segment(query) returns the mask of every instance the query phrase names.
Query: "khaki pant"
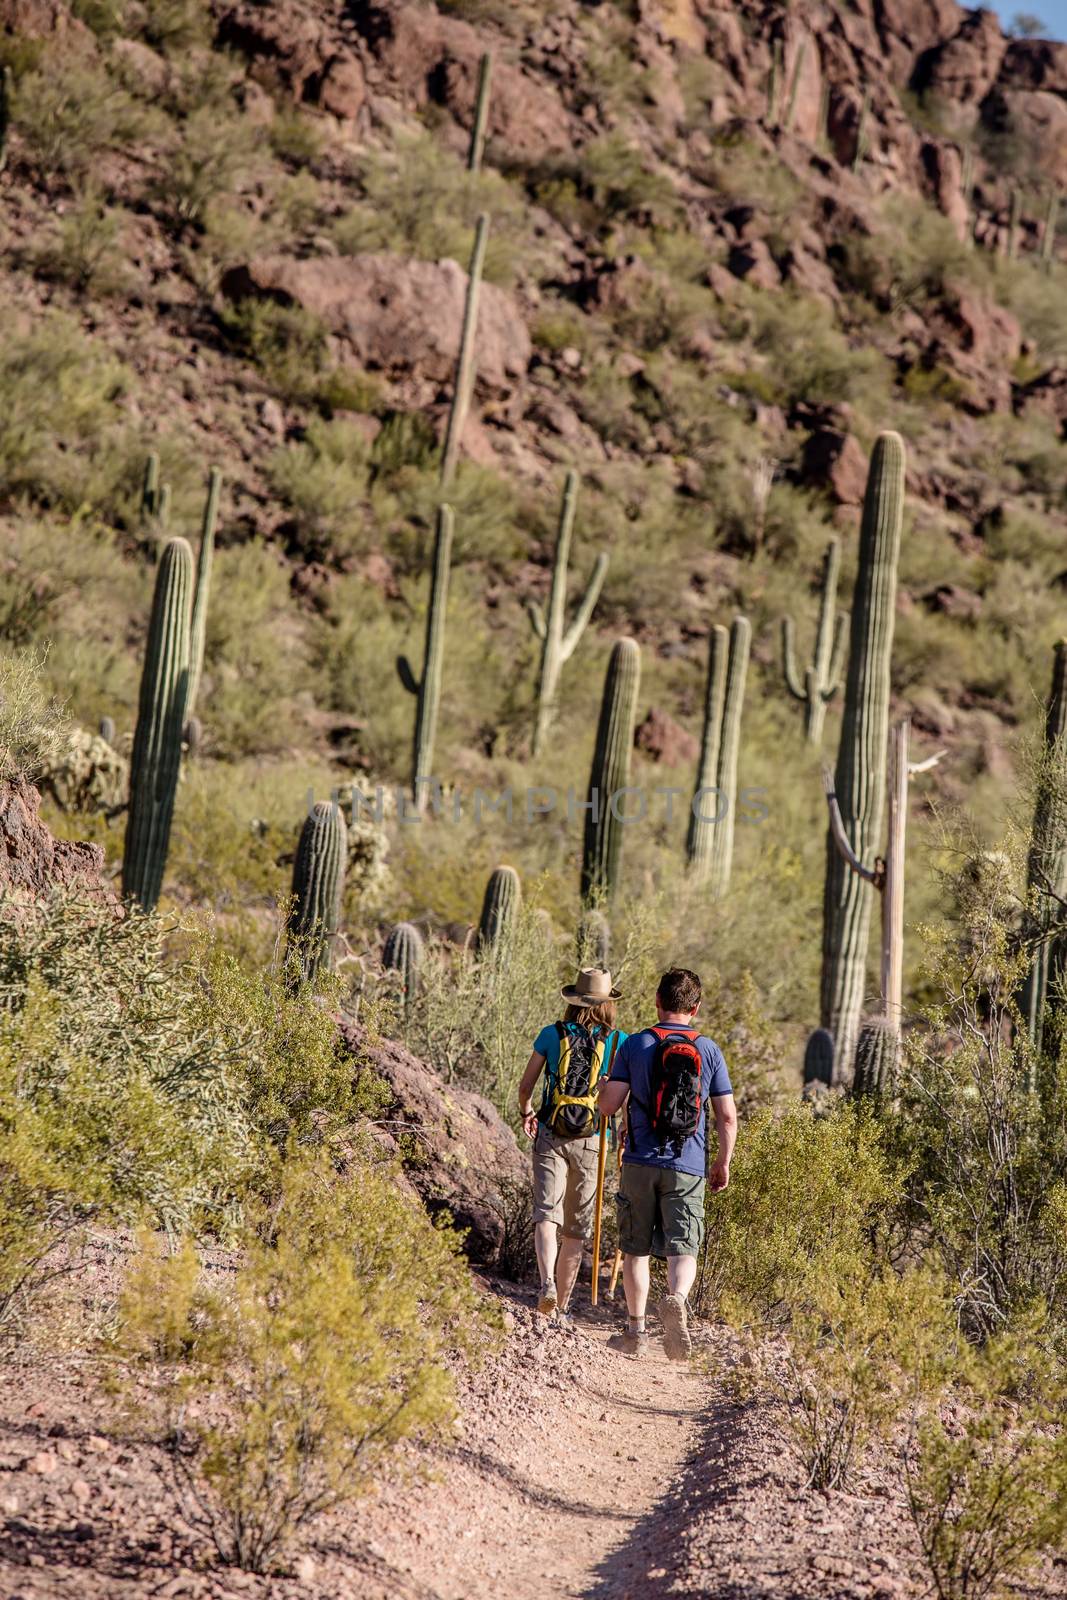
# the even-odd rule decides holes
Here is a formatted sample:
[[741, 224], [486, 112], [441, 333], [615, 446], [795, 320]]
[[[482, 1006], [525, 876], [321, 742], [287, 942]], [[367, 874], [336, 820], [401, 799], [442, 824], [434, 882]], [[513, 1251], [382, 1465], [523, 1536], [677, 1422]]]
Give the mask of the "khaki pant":
[[705, 1181], [703, 1177], [624, 1160], [620, 1177], [617, 1204], [620, 1249], [627, 1255], [664, 1257], [699, 1254], [704, 1228]]
[[592, 1233], [597, 1175], [599, 1137], [593, 1136], [585, 1139], [561, 1140], [539, 1123], [533, 1151], [533, 1223], [553, 1222], [561, 1226], [564, 1237], [586, 1240]]

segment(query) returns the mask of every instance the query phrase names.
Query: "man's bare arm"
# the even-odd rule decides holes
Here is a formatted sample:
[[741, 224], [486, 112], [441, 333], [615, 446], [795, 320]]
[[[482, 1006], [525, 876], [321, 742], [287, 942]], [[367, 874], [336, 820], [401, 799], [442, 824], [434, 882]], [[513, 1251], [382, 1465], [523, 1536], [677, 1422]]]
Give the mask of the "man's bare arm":
[[537, 1051], [533, 1051], [518, 1085], [518, 1101], [524, 1129], [531, 1139], [537, 1134], [537, 1120], [532, 1105], [532, 1097], [534, 1089], [545, 1065], [545, 1057]]
[[730, 1164], [737, 1136], [737, 1113], [733, 1094], [712, 1097], [712, 1105], [716, 1122], [717, 1142], [717, 1153], [709, 1173], [709, 1183], [713, 1191], [721, 1191], [728, 1187]]
[[599, 1114], [604, 1117], [610, 1117], [620, 1110], [627, 1100], [630, 1089], [629, 1083], [625, 1081], [608, 1079], [601, 1082], [598, 1100], [598, 1106]]

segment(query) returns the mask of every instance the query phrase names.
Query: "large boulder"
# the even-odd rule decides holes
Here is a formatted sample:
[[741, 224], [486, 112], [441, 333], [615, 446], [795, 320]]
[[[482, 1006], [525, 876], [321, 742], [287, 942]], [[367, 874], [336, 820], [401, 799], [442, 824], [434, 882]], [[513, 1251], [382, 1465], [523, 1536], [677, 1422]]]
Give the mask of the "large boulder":
[[240, 0], [220, 12], [217, 25], [217, 42], [248, 57], [252, 74], [272, 88], [279, 88], [296, 100], [314, 104], [344, 120], [354, 120], [364, 105], [366, 90], [363, 67], [358, 57], [344, 48], [314, 9], [297, 5], [278, 6], [267, 0]]
[[390, 1098], [380, 1115], [384, 1140], [399, 1155], [409, 1182], [431, 1214], [446, 1213], [464, 1234], [466, 1252], [474, 1263], [497, 1266], [509, 1244], [508, 1231], [531, 1188], [530, 1160], [521, 1153], [510, 1129], [487, 1099], [468, 1089], [444, 1083], [435, 1071], [399, 1043], [374, 1037], [361, 1024], [345, 1019], [339, 1024], [342, 1042], [351, 1057], [356, 1075], [367, 1073], [386, 1085]]
[[[346, 257], [300, 258], [282, 255], [259, 258], [233, 268], [223, 276], [222, 290], [233, 301], [251, 297], [302, 308], [311, 313], [350, 348], [359, 367], [445, 383], [453, 377], [460, 343], [468, 276], [455, 261], [428, 262], [381, 253]], [[532, 342], [515, 298], [493, 284], [482, 284], [477, 335], [477, 386], [500, 397], [512, 394], [527, 372]]]
[[55, 839], [39, 817], [40, 795], [37, 789], [25, 782], [0, 782], [0, 897], [7, 901], [36, 901], [53, 891], [60, 890], [96, 901], [113, 901], [113, 891], [103, 875], [104, 853], [99, 845]]
[[990, 10], [977, 10], [967, 14], [955, 35], [926, 52], [920, 59], [915, 70], [914, 87], [962, 105], [979, 105], [997, 80], [1007, 47], [996, 15]]

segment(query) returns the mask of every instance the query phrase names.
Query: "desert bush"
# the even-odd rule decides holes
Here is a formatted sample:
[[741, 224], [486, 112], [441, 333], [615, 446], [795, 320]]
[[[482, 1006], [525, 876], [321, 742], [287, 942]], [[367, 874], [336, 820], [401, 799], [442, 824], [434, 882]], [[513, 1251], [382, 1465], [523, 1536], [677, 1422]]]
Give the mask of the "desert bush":
[[200, 0], [143, 0], [133, 15], [141, 35], [149, 45], [168, 53], [184, 51], [194, 46], [204, 46], [211, 41], [211, 19], [208, 7]]
[[170, 1229], [205, 1224], [243, 1181], [250, 1165], [249, 1125], [240, 1104], [227, 1056], [201, 1026], [205, 1001], [192, 968], [164, 971], [161, 926], [148, 918], [119, 917], [111, 904], [80, 904], [55, 892], [34, 905], [6, 906], [0, 919], [0, 1322], [10, 1322], [62, 1263], [61, 1247], [90, 1216], [132, 1221], [145, 1212]]
[[660, 172], [652, 171], [639, 147], [622, 132], [603, 134], [583, 147], [575, 156], [544, 163], [531, 177], [535, 197], [566, 226], [605, 229], [613, 221], [628, 220], [668, 225], [676, 221], [680, 203], [670, 180]]
[[870, 1442], [888, 1439], [906, 1400], [913, 1406], [939, 1387], [954, 1344], [954, 1318], [944, 1284], [920, 1270], [899, 1275], [891, 1269], [872, 1276], [862, 1270], [841, 1280], [835, 1272], [809, 1280], [804, 1301], [795, 1307], [781, 1364], [773, 1353], [762, 1356], [773, 1389], [786, 1404], [784, 1419], [792, 1444], [807, 1474], [807, 1487], [822, 1490], [846, 1487]]
[[452, 1350], [476, 1352], [483, 1330], [477, 1295], [451, 1232], [433, 1226], [392, 1170], [357, 1158], [337, 1174], [325, 1160], [287, 1163], [277, 1200], [250, 1210], [233, 1285], [223, 1288], [197, 1276], [195, 1258], [187, 1248], [168, 1260], [158, 1247], [147, 1249], [133, 1270], [123, 1299], [115, 1350], [127, 1371], [147, 1378], [137, 1391], [137, 1404], [174, 1443], [173, 1458], [187, 1520], [209, 1534], [222, 1560], [265, 1572], [307, 1523], [332, 1507], [368, 1491], [401, 1440], [427, 1440], [448, 1429], [453, 1413], [453, 1382], [445, 1360]]
[[209, 720], [216, 749], [230, 757], [282, 749], [292, 742], [296, 713], [295, 702], [307, 680], [307, 649], [302, 621], [291, 605], [288, 571], [275, 549], [259, 540], [217, 551], [206, 642], [203, 716]]
[[271, 302], [247, 300], [221, 313], [222, 330], [232, 346], [256, 365], [269, 388], [285, 400], [319, 407], [327, 414], [336, 409], [373, 412], [380, 398], [379, 388], [370, 378], [333, 367], [329, 355], [328, 332], [320, 319], [297, 306], [284, 307]]
[[60, 740], [64, 719], [62, 709], [46, 692], [42, 676], [44, 657], [32, 651], [22, 650], [13, 652], [0, 652], [0, 782], [32, 781], [54, 753]]
[[257, 143], [255, 130], [245, 121], [232, 118], [221, 128], [218, 106], [206, 105], [195, 109], [180, 125], [162, 159], [153, 187], [153, 194], [170, 225], [179, 232], [188, 226], [201, 227], [210, 203], [233, 192], [246, 177], [254, 161]]
[[351, 422], [312, 420], [302, 441], [276, 450], [267, 467], [274, 487], [283, 502], [293, 511], [296, 526], [291, 540], [310, 559], [339, 558], [352, 554], [363, 542], [370, 447], [365, 434]]
[[18, 79], [14, 102], [13, 119], [26, 160], [43, 179], [52, 180], [56, 175], [85, 180], [102, 151], [128, 144], [149, 142], [160, 131], [160, 119], [111, 79], [103, 68], [84, 59], [68, 58], [57, 52], [49, 57], [48, 69], [28, 71]]
[[707, 1309], [720, 1304], [732, 1319], [741, 1323], [789, 1323], [794, 1307], [803, 1306], [817, 1284], [844, 1285], [855, 1279], [872, 1257], [879, 1216], [899, 1195], [901, 1179], [888, 1158], [877, 1123], [865, 1112], [842, 1103], [828, 1117], [814, 1121], [806, 1108], [798, 1106], [777, 1116], [765, 1111], [748, 1123], [735, 1155], [729, 1189], [708, 1199], [706, 1266], [699, 1303]]
[[37, 273], [66, 284], [79, 293], [92, 289], [97, 294], [115, 294], [123, 288], [125, 280], [125, 261], [119, 246], [123, 221], [122, 210], [106, 205], [99, 191], [90, 185], [76, 195], [74, 204], [59, 220], [50, 237], [36, 247], [33, 258]]
[[0, 383], [7, 400], [0, 423], [0, 477], [9, 496], [25, 495], [44, 504], [73, 511], [86, 502], [107, 500], [125, 467], [125, 442], [115, 438], [119, 401], [129, 385], [129, 374], [122, 364], [96, 342], [86, 337], [70, 317], [56, 312], [39, 315], [32, 331], [10, 336], [0, 357]]
[[1050, 1366], [1043, 1338], [1029, 1318], [1020, 1328], [996, 1336], [980, 1352], [962, 1351], [956, 1383], [942, 1403], [922, 1413], [911, 1433], [903, 1462], [907, 1502], [937, 1600], [986, 1600], [1012, 1590], [1045, 1551], [1059, 1547], [1067, 1525], [1067, 1441], [1062, 1430], [1063, 1376]]
[[510, 285], [522, 265], [533, 269], [545, 253], [534, 240], [519, 193], [503, 176], [491, 170], [470, 174], [464, 163], [427, 132], [399, 136], [393, 151], [367, 152], [358, 171], [364, 199], [346, 210], [334, 227], [334, 237], [344, 254], [385, 251], [431, 260], [454, 259], [466, 270], [472, 247], [478, 212], [488, 211], [492, 219], [483, 274], [488, 281]]
[[992, 852], [961, 828], [947, 835], [942, 846], [954, 869], [946, 875], [941, 896], [956, 908], [952, 919], [926, 933], [925, 991], [936, 998], [922, 1012], [924, 1026], [910, 1032], [902, 1071], [900, 1116], [894, 1134], [900, 1158], [910, 1169], [901, 1207], [902, 1223], [912, 1244], [940, 1262], [955, 1290], [962, 1327], [976, 1340], [993, 1336], [1037, 1299], [1058, 1319], [1067, 1314], [1067, 1255], [1062, 1228], [1067, 1159], [1062, 1133], [1067, 1096], [1062, 1063], [1053, 1055], [1035, 1062], [1026, 1030], [1020, 1023], [1017, 1000], [1030, 958], [1022, 915], [1025, 844], [1017, 835]]

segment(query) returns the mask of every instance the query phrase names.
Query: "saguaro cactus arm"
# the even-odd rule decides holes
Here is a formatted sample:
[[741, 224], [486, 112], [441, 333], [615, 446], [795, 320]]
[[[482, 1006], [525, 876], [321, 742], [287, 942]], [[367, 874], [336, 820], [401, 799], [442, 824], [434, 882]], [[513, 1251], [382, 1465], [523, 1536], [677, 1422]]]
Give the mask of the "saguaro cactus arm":
[[884, 862], [879, 867], [880, 857], [873, 868], [867, 867], [856, 854], [851, 845], [845, 830], [835, 790], [833, 773], [828, 767], [824, 767], [822, 776], [824, 792], [827, 800], [831, 832], [834, 844], [840, 856], [855, 873], [879, 889], [884, 882]]
[[450, 409], [440, 471], [440, 484], [443, 489], [448, 486], [454, 473], [474, 382], [476, 363], [476, 337], [481, 286], [489, 229], [489, 215], [483, 211], [477, 218], [475, 235], [469, 267], [463, 319], [452, 404]]
[[606, 552], [600, 552], [597, 556], [584, 596], [570, 626], [564, 635], [561, 644], [561, 659], [564, 664], [569, 660], [581, 638], [596, 606], [609, 564], [609, 558]]
[[402, 685], [408, 693], [417, 696], [419, 692], [419, 681], [415, 676], [409, 661], [406, 655], [400, 654], [396, 659], [396, 668]]
[[481, 170], [488, 123], [492, 66], [493, 59], [491, 53], [485, 51], [480, 60], [471, 137], [468, 154], [468, 170], [473, 173]]
[[195, 708], [203, 666], [206, 640], [206, 627], [211, 575], [222, 483], [222, 475], [218, 468], [212, 468], [202, 522], [191, 623], [190, 662], [190, 681], [187, 702], [187, 716], [191, 715]]
[[543, 642], [546, 637], [547, 631], [544, 610], [538, 602], [531, 599], [527, 601], [526, 607], [535, 635]]
[[829, 702], [840, 690], [847, 644], [849, 618], [847, 613], [839, 612], [835, 620], [833, 642], [827, 680], [822, 692], [822, 696], [825, 702]]
[[802, 682], [797, 667], [795, 644], [795, 627], [792, 616], [786, 615], [781, 620], [781, 637], [783, 674], [788, 691], [797, 701], [806, 703], [808, 698], [806, 682]]

